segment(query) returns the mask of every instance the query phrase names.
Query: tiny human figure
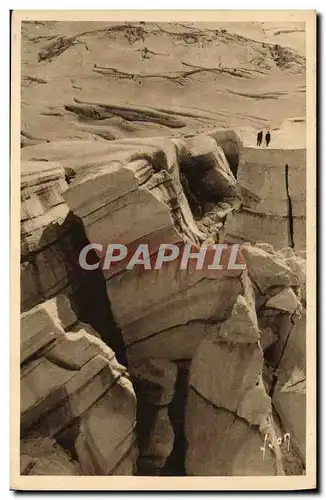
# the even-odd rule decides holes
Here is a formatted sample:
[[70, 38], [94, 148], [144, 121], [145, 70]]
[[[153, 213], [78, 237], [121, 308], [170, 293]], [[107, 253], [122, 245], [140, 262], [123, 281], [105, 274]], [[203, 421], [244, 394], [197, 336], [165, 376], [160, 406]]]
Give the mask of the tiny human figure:
[[263, 133], [261, 130], [259, 133], [258, 131], [257, 138], [257, 146], [260, 146], [262, 142], [263, 137]]
[[267, 148], [269, 144], [271, 139], [271, 135], [269, 131], [268, 131], [265, 136], [265, 140], [266, 146]]

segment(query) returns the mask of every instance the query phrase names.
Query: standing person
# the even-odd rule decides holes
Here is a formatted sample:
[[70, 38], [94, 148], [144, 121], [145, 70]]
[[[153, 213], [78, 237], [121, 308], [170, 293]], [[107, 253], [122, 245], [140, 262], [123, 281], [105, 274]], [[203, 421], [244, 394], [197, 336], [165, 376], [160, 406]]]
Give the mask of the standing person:
[[269, 144], [271, 139], [271, 135], [269, 131], [268, 131], [265, 136], [265, 141], [267, 148]]
[[263, 132], [261, 131], [259, 131], [257, 135], [257, 146], [260, 146], [262, 142], [263, 136]]

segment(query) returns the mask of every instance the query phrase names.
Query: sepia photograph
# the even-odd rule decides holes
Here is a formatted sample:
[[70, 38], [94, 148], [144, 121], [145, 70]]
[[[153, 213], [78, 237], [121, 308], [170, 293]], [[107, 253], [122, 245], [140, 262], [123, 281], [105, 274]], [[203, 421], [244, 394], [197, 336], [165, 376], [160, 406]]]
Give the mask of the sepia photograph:
[[315, 254], [316, 206], [315, 11], [138, 11], [14, 11], [12, 17], [11, 113], [12, 117], [11, 204], [12, 264], [11, 399], [11, 485], [12, 489], [195, 490], [307, 489], [316, 487], [316, 405]]

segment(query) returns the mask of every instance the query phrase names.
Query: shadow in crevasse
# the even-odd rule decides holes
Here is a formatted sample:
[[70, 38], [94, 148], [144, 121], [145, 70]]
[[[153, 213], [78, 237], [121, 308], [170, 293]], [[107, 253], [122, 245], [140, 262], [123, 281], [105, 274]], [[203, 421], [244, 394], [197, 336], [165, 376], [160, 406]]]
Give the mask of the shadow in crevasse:
[[174, 443], [172, 451], [167, 460], [160, 474], [162, 476], [185, 476], [186, 474], [185, 466], [187, 443], [185, 433], [185, 419], [188, 384], [190, 361], [186, 362], [178, 362], [178, 375], [175, 388], [175, 394], [173, 399], [169, 406], [169, 416], [174, 432]]
[[[64, 223], [71, 228], [69, 232], [69, 240], [63, 240], [63, 252], [72, 269], [73, 277], [76, 286], [74, 287], [71, 299], [73, 308], [78, 318], [82, 321], [90, 324], [100, 335], [102, 339], [107, 345], [113, 349], [119, 362], [127, 367], [127, 360], [125, 354], [125, 348], [121, 332], [115, 321], [107, 294], [104, 276], [100, 266], [96, 269], [91, 271], [83, 269], [79, 263], [79, 255], [82, 249], [90, 243], [86, 235], [82, 220], [70, 211]], [[95, 251], [91, 250], [88, 254], [88, 263], [95, 263], [100, 261]]]
[[[30, 253], [21, 260], [34, 268], [33, 275], [29, 279], [33, 281], [28, 287], [33, 286], [36, 293], [28, 304], [22, 303], [22, 310], [28, 309], [61, 293], [69, 296], [72, 308], [79, 320], [88, 324], [97, 331], [104, 342], [115, 351], [117, 360], [126, 367], [127, 361], [125, 353], [125, 348], [121, 332], [115, 321], [107, 294], [104, 276], [100, 267], [94, 270], [84, 270], [79, 263], [79, 255], [81, 250], [90, 243], [86, 235], [82, 220], [70, 211], [62, 224], [55, 223], [50, 224], [45, 228], [38, 244], [38, 250]], [[95, 251], [88, 251], [88, 263], [98, 262], [98, 257]], [[46, 278], [51, 275], [54, 285]], [[22, 287], [27, 286], [22, 281]]]
[[185, 418], [188, 384], [188, 377], [190, 361], [184, 361], [182, 362], [177, 362], [178, 368], [178, 374], [175, 387], [175, 393], [172, 400], [167, 407], [169, 420], [173, 430], [173, 447], [163, 466], [161, 464], [167, 446], [169, 446], [169, 432], [163, 419], [160, 424], [160, 412], [164, 410], [165, 406], [155, 406], [147, 401], [146, 392], [146, 386], [142, 385], [137, 379], [133, 380], [135, 390], [137, 398], [137, 408], [136, 431], [139, 450], [139, 455], [137, 463], [137, 475], [144, 476], [186, 476], [185, 464], [186, 456]]
[[[194, 156], [185, 156], [179, 159], [180, 169], [180, 180], [189, 205], [195, 219], [199, 219], [203, 217], [208, 206], [212, 206], [237, 196], [237, 192], [230, 177], [229, 182], [225, 179], [228, 175], [223, 166], [218, 164], [214, 151]], [[231, 140], [219, 141], [219, 145], [223, 151], [226, 161], [233, 176], [233, 181], [236, 181], [239, 162], [239, 148], [238, 144]]]

